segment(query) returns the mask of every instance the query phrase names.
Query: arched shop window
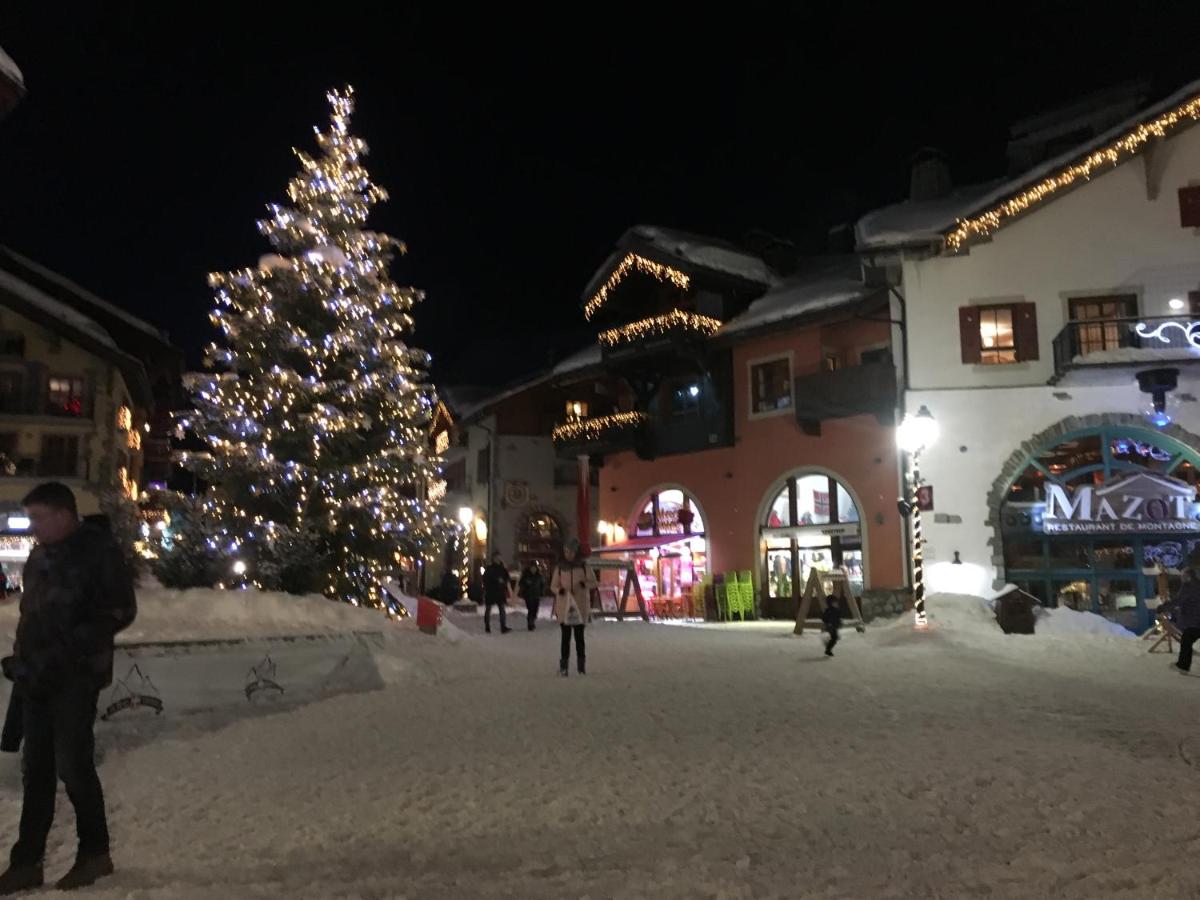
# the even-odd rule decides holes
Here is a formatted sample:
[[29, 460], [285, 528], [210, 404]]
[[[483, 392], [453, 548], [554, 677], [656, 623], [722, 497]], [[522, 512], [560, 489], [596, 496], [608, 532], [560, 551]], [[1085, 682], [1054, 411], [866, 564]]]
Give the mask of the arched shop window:
[[667, 489], [652, 493], [647, 499], [638, 514], [629, 533], [641, 537], [680, 534], [704, 535], [705, 525], [698, 506], [692, 498], [679, 489]]
[[1195, 501], [1200, 453], [1180, 441], [1152, 430], [1126, 426], [1108, 426], [1066, 434], [1032, 452], [1012, 482], [1000, 511], [1005, 580], [1015, 583], [1045, 605], [1094, 612], [1134, 632], [1142, 632], [1152, 624], [1152, 610], [1160, 603], [1163, 585], [1177, 584], [1179, 569], [1200, 553], [1200, 510]]
[[[690, 615], [693, 610], [693, 593], [707, 572], [708, 562], [705, 519], [695, 499], [680, 488], [662, 487], [653, 491], [635, 509], [627, 530], [628, 539], [605, 545], [594, 551], [602, 557], [618, 557], [632, 562], [644, 597], [656, 616]], [[604, 603], [604, 592], [612, 587], [601, 580], [601, 599]], [[612, 603], [617, 603], [618, 587], [613, 588]]]
[[811, 569], [826, 571], [844, 567], [849, 572], [852, 590], [862, 592], [864, 561], [859, 511], [850, 492], [835, 478], [822, 472], [789, 476], [771, 500], [760, 528], [762, 551], [760, 579], [764, 613], [769, 616], [794, 617]]

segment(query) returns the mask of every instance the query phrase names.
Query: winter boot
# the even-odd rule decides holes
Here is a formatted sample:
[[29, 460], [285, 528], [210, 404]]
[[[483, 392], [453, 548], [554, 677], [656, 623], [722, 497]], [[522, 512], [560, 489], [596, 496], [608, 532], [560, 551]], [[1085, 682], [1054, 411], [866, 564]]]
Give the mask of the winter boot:
[[578, 674], [581, 675], [586, 675], [585, 660], [582, 656], [578, 658], [577, 666]]
[[71, 870], [56, 883], [57, 889], [61, 891], [70, 891], [90, 886], [100, 879], [113, 874], [114, 868], [111, 856], [108, 853], [78, 858]]
[[505, 634], [509, 633], [512, 629], [506, 625], [502, 625], [504, 626], [501, 626], [501, 634]]
[[564, 678], [568, 677], [569, 673], [567, 660], [561, 660], [559, 670], [559, 675]]
[[7, 896], [22, 893], [42, 887], [44, 883], [43, 869], [41, 864], [21, 866], [12, 865], [0, 875], [0, 895]]

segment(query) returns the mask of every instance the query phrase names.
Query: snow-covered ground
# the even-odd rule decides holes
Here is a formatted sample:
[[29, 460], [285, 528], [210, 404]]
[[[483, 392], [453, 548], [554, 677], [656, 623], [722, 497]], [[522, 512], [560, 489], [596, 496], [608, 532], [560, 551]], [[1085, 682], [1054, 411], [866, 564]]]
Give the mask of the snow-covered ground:
[[[1200, 682], [1168, 671], [1168, 656], [1147, 654], [1148, 643], [1094, 626], [1090, 615], [1054, 613], [1038, 636], [1003, 636], [977, 598], [934, 596], [931, 631], [915, 634], [907, 620], [845, 635], [834, 660], [825, 659], [816, 633], [793, 638], [786, 623], [685, 627], [608, 622], [588, 628], [589, 676], [556, 677], [557, 628], [484, 635], [477, 616], [454, 616], [467, 637], [452, 643], [397, 626], [383, 651], [404, 662], [381, 690], [327, 699], [279, 713], [207, 724], [202, 716], [182, 716], [153, 741], [135, 740], [118, 720], [99, 728], [119, 873], [96, 897], [530, 898], [1196, 897], [1200, 882], [1190, 862], [1200, 849], [1193, 790], [1200, 747], [1194, 716]], [[19, 812], [14, 760], [0, 758], [0, 822], [11, 835]], [[71, 821], [64, 801], [50, 856], [53, 874], [69, 863]]]

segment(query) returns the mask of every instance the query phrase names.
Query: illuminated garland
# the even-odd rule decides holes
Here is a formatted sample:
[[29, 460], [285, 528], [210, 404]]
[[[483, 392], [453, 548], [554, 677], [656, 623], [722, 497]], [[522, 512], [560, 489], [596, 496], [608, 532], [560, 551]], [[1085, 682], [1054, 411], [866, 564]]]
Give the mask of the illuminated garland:
[[577, 420], [557, 426], [552, 433], [552, 439], [556, 442], [581, 441], [596, 441], [613, 432], [640, 427], [649, 419], [643, 412], [625, 412], [604, 416]]
[[1109, 145], [1091, 153], [1081, 162], [1071, 165], [986, 212], [968, 219], [958, 219], [957, 227], [945, 236], [945, 244], [956, 253], [970, 238], [986, 236], [1003, 225], [1005, 220], [1014, 218], [1048, 197], [1071, 186], [1080, 179], [1087, 180], [1101, 168], [1115, 166], [1143, 148], [1153, 138], [1161, 138], [1188, 120], [1200, 120], [1200, 96], [1196, 96], [1186, 102], [1148, 122], [1141, 124]]
[[706, 337], [710, 336], [720, 329], [722, 323], [715, 318], [674, 309], [669, 313], [633, 322], [626, 325], [604, 331], [599, 334], [599, 340], [607, 346], [611, 347], [623, 342], [630, 342], [665, 334], [676, 330], [696, 332]]
[[589, 320], [604, 304], [610, 292], [616, 288], [632, 270], [636, 270], [653, 277], [662, 282], [669, 282], [683, 290], [689, 289], [690, 277], [679, 270], [655, 262], [637, 254], [629, 253], [616, 267], [606, 281], [587, 303], [584, 309], [585, 319]]

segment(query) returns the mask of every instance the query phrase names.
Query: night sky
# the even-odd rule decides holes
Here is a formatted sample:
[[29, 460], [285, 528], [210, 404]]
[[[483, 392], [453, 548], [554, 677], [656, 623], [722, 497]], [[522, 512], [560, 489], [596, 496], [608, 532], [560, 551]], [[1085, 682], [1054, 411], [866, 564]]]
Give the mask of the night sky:
[[[371, 12], [368, 4], [281, 5], [268, 17], [193, 3], [160, 15], [147, 3], [3, 3], [0, 43], [24, 70], [30, 95], [0, 127], [0, 240], [170, 331], [195, 365], [210, 332], [206, 272], [253, 264], [268, 249], [253, 225], [267, 202], [279, 200], [296, 166], [290, 147], [313, 148], [311, 127], [325, 120], [325, 89], [350, 82], [358, 93], [354, 128], [370, 144], [369, 171], [392, 195], [371, 224], [408, 242], [410, 253], [394, 268], [397, 279], [426, 290], [415, 343], [431, 351], [441, 383], [500, 383], [581, 345], [589, 336], [578, 305], [582, 288], [627, 225], [649, 222], [736, 239], [753, 229], [766, 230], [821, 253], [829, 228], [904, 195], [909, 154], [927, 144], [948, 152], [958, 183], [1002, 174], [1007, 127], [1011, 120], [1130, 78], [1148, 76], [1159, 94], [1200, 76], [1200, 18], [1192, 4], [1155, 3], [1153, 14], [1128, 6], [1116, 17], [1079, 5], [958, 4], [894, 19], [868, 3], [808, 4], [799, 12], [735, 3], [716, 17], [689, 3], [686, 14], [648, 16], [592, 3], [549, 17], [504, 7], [507, 16], [483, 16], [465, 5], [429, 4], [429, 11]], [[980, 23], [1002, 11], [1006, 22]]]

